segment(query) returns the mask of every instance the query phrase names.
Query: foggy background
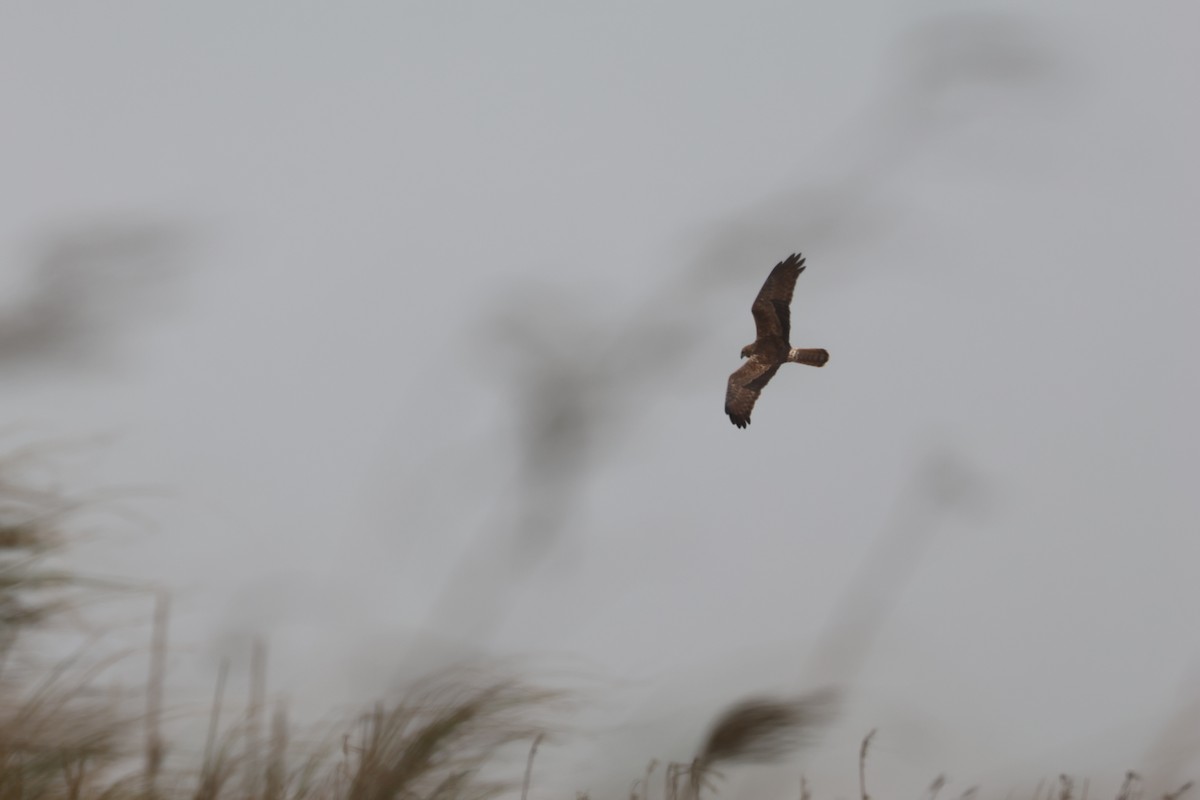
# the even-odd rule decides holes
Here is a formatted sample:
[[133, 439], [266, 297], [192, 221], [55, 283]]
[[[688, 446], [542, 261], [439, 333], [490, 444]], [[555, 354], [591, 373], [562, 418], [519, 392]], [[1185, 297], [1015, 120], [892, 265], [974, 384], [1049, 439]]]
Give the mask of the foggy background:
[[[740, 786], [792, 792], [802, 767], [825, 793], [853, 791], [858, 740], [873, 726], [876, 785], [912, 794], [946, 771], [956, 790], [1078, 770], [1109, 780], [1129, 767], [1185, 770], [1195, 752], [1199, 543], [1196, 217], [1200, 207], [1197, 9], [1188, 3], [844, 4], [257, 4], [9, 6], [0, 12], [0, 407], [4, 449], [65, 442], [64, 485], [123, 493], [122, 513], [97, 526], [68, 557], [87, 571], [171, 588], [171, 686], [204, 697], [225, 655], [243, 675], [252, 637], [268, 637], [270, 686], [305, 714], [359, 701], [452, 658], [501, 657], [554, 668], [587, 685], [593, 709], [538, 790], [624, 790], [651, 757], [688, 759], [713, 713], [744, 694], [847, 686], [844, 713], [820, 744], [786, 766], [745, 776]], [[741, 432], [721, 413], [726, 378], [755, 331], [748, 307], [772, 265], [796, 250], [809, 258], [793, 304], [793, 345], [829, 348], [827, 368], [781, 370]]]

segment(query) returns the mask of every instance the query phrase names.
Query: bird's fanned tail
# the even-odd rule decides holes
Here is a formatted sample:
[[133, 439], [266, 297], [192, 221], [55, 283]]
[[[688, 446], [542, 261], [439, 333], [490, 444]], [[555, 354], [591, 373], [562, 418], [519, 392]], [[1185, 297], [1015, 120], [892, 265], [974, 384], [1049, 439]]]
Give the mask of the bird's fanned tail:
[[792, 348], [789, 353], [788, 358], [789, 362], [804, 364], [817, 367], [823, 367], [829, 360], [829, 352], [823, 348], [811, 349]]

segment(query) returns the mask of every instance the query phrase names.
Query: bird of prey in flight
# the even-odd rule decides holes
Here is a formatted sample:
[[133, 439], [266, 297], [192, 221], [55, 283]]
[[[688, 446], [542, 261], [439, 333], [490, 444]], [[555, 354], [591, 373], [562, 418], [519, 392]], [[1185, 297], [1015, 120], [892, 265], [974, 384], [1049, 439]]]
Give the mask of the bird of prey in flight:
[[790, 344], [790, 305], [796, 280], [805, 267], [805, 259], [799, 254], [793, 254], [773, 268], [752, 305], [752, 310], [757, 332], [756, 340], [742, 349], [741, 357], [748, 360], [729, 377], [724, 411], [738, 428], [749, 426], [751, 412], [762, 390], [774, 376], [782, 364], [789, 362], [821, 367], [829, 360], [829, 353], [824, 349], [807, 349], [793, 348]]

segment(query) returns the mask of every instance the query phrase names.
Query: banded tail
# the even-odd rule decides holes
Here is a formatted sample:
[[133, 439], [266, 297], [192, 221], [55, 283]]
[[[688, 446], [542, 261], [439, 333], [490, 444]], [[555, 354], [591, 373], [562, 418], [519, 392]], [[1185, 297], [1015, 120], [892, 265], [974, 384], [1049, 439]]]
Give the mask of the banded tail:
[[816, 367], [822, 367], [829, 361], [829, 354], [827, 350], [823, 349], [811, 349], [791, 348], [787, 360], [790, 362], [804, 364]]

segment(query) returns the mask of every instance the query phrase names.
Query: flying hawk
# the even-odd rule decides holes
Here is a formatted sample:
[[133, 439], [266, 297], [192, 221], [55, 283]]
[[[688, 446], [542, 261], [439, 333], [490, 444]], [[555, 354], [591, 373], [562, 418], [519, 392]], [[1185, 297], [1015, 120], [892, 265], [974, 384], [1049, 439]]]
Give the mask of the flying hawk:
[[725, 411], [736, 427], [743, 428], [750, 424], [750, 414], [762, 390], [785, 362], [791, 362], [821, 367], [829, 360], [829, 353], [824, 349], [800, 349], [791, 347], [789, 342], [790, 326], [790, 305], [796, 280], [805, 267], [804, 258], [799, 254], [793, 254], [774, 267], [751, 307], [757, 331], [757, 340], [742, 349], [741, 357], [749, 360], [729, 376], [725, 406]]

